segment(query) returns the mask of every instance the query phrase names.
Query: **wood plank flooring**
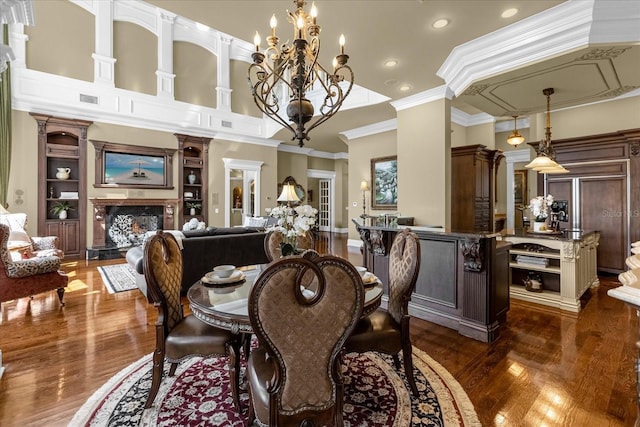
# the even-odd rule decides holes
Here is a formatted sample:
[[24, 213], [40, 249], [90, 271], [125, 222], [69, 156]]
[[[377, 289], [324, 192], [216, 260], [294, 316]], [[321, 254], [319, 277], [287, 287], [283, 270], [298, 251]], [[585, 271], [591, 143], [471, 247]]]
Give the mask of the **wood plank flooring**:
[[[449, 329], [418, 319], [412, 319], [412, 342], [448, 369], [469, 395], [483, 426], [632, 426], [636, 417], [635, 343], [638, 338], [638, 319], [636, 313], [621, 302], [605, 295], [608, 288], [619, 286], [614, 277], [602, 277], [600, 288], [589, 291], [582, 311], [577, 315], [513, 300], [506, 324], [498, 341], [490, 345], [466, 338]], [[66, 306], [60, 308], [55, 291], [2, 304], [0, 319], [0, 346], [6, 371], [0, 382], [0, 426], [66, 426], [79, 408], [100, 386], [121, 369], [153, 350], [156, 312], [137, 290], [111, 295], [106, 292], [96, 266], [119, 263], [125, 259], [104, 261], [68, 260], [63, 267], [70, 275], [70, 285], [65, 296]], [[346, 249], [346, 237], [325, 234], [318, 250], [339, 254], [361, 264], [361, 254]]]

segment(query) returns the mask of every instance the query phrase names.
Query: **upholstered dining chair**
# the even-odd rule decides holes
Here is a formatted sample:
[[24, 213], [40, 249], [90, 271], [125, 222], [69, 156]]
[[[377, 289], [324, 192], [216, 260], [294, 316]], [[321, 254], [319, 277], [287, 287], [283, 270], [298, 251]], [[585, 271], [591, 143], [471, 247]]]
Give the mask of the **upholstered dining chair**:
[[[364, 288], [357, 272], [347, 260], [332, 256], [318, 256], [311, 260], [301, 257], [286, 257], [275, 261], [266, 268], [255, 282], [248, 301], [249, 315], [259, 346], [250, 353], [247, 364], [247, 376], [250, 394], [249, 424], [256, 419], [263, 425], [276, 426], [306, 425], [311, 426], [342, 426], [344, 388], [340, 364], [343, 344], [363, 312]], [[301, 285], [302, 276], [310, 272], [315, 273], [318, 291], [310, 295], [303, 292]]]
[[151, 407], [158, 391], [162, 378], [165, 358], [170, 364], [169, 376], [174, 375], [179, 362], [191, 356], [201, 356], [222, 355], [228, 357], [228, 367], [233, 399], [236, 409], [240, 412], [239, 389], [239, 360], [240, 336], [228, 331], [208, 325], [192, 315], [184, 316], [180, 295], [182, 276], [182, 256], [178, 243], [173, 235], [160, 231], [148, 240], [145, 246], [144, 263], [144, 273], [147, 284], [148, 298], [158, 310], [158, 318], [156, 324], [156, 348], [153, 355], [152, 385], [144, 408]]
[[418, 392], [413, 372], [412, 353], [412, 346], [410, 338], [410, 317], [408, 313], [408, 304], [414, 290], [420, 266], [421, 255], [418, 236], [407, 228], [396, 234], [389, 256], [389, 298], [387, 310], [381, 308], [360, 320], [345, 345], [345, 351], [350, 352], [360, 352], [375, 351], [392, 355], [396, 368], [400, 370], [399, 352], [402, 350], [405, 373], [414, 396], [418, 396]]
[[[266, 233], [264, 246], [265, 252], [270, 261], [281, 258], [282, 256], [281, 245], [284, 241], [284, 234], [278, 230], [271, 230]], [[298, 250], [314, 249], [314, 239], [311, 232], [306, 232], [305, 234], [296, 238], [296, 246]]]

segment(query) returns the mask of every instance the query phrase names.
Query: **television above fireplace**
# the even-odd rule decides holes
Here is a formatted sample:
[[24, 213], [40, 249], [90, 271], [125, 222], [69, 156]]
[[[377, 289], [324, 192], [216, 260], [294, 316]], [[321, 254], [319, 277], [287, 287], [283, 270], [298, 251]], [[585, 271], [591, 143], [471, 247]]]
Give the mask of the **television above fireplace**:
[[94, 187], [114, 187], [147, 188], [172, 189], [172, 162], [175, 149], [170, 149], [151, 147], [136, 146], [91, 140], [95, 148], [96, 170]]

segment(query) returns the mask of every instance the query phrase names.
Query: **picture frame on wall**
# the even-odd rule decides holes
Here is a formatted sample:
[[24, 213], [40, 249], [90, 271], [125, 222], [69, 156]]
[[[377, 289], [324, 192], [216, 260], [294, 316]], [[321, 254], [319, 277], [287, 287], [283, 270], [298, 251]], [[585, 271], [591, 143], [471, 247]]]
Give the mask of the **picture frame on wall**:
[[514, 203], [516, 207], [523, 207], [528, 205], [528, 184], [527, 182], [528, 170], [524, 169], [514, 170]]
[[371, 159], [371, 199], [372, 209], [385, 210], [396, 210], [398, 197], [397, 172], [397, 156], [384, 157]]

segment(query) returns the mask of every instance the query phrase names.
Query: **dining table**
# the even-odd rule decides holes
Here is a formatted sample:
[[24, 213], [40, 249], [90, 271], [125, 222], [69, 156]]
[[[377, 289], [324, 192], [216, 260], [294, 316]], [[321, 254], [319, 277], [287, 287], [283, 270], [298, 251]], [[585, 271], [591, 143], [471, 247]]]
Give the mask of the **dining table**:
[[[239, 268], [245, 278], [237, 283], [214, 284], [199, 280], [188, 289], [187, 296], [192, 314], [197, 318], [210, 325], [225, 329], [237, 334], [243, 333], [252, 334], [253, 332], [248, 313], [248, 300], [252, 286], [262, 271], [269, 264], [261, 264], [257, 265], [240, 267]], [[376, 279], [372, 284], [365, 286], [363, 317], [374, 311], [380, 306], [383, 294], [383, 285]]]

